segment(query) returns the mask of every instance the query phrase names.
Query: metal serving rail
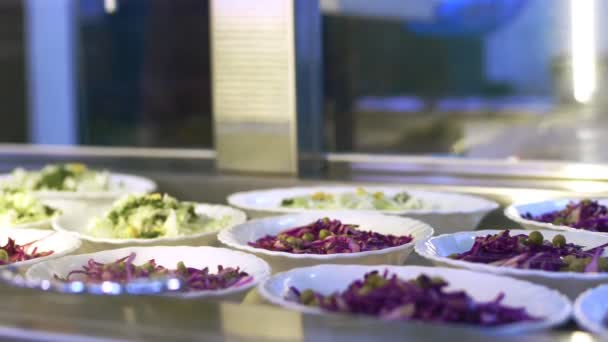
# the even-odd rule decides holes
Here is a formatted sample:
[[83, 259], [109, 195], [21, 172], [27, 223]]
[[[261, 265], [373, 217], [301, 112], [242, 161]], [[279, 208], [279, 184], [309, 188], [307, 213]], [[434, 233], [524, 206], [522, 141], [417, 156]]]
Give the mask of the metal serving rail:
[[[89, 341], [104, 340], [162, 340], [297, 341], [370, 340], [481, 341], [494, 340], [591, 342], [600, 339], [581, 331], [572, 322], [559, 329], [531, 334], [512, 336], [491, 336], [478, 330], [416, 323], [388, 322], [362, 318], [330, 317], [302, 314], [263, 304], [253, 293], [245, 304], [196, 300], [187, 300], [155, 296], [97, 295], [68, 294], [0, 284], [0, 337], [9, 340]], [[313, 184], [350, 183], [401, 183], [412, 187], [469, 193], [490, 197], [504, 205], [516, 200], [561, 196], [603, 195], [607, 187], [602, 176], [603, 166], [544, 162], [528, 163], [444, 159], [440, 158], [381, 158], [369, 156], [328, 155], [326, 169], [312, 178], [300, 179], [275, 176], [229, 175], [215, 173], [213, 152], [171, 153], [163, 150], [62, 148], [38, 148], [14, 146], [0, 146], [0, 171], [7, 171], [16, 166], [39, 167], [50, 162], [75, 160], [110, 169], [135, 173], [155, 179], [161, 189], [184, 199], [222, 203], [231, 192], [253, 189]], [[483, 220], [478, 228], [514, 227], [498, 210]], [[578, 175], [571, 170], [580, 170]]]

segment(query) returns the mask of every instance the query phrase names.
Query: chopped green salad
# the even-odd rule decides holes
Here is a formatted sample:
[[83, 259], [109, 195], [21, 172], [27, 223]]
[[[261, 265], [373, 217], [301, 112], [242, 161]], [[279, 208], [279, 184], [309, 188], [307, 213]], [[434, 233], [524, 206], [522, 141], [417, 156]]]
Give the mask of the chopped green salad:
[[217, 219], [195, 212], [195, 203], [187, 202], [181, 202], [171, 196], [155, 193], [146, 195], [128, 195], [120, 199], [101, 217], [96, 218], [89, 224], [88, 231], [92, 236], [107, 238], [139, 238], [146, 239], [162, 237], [173, 237], [184, 236], [220, 230], [228, 224], [230, 217]]
[[425, 203], [418, 199], [412, 197], [406, 192], [401, 192], [389, 197], [383, 192], [369, 192], [362, 188], [358, 188], [355, 192], [347, 192], [336, 194], [321, 192], [317, 192], [311, 195], [306, 195], [283, 199], [280, 207], [293, 208], [334, 210], [341, 209], [380, 210], [393, 210], [420, 209], [425, 207]]
[[0, 225], [17, 225], [38, 222], [51, 218], [59, 211], [57, 210], [45, 205], [33, 196], [22, 192], [16, 192], [4, 191], [0, 193]]
[[5, 182], [2, 187], [14, 190], [25, 191], [66, 191], [73, 192], [96, 191], [105, 191], [109, 189], [109, 173], [106, 171], [96, 171], [88, 169], [85, 165], [76, 163], [70, 163], [66, 164], [56, 164], [48, 165], [37, 171], [28, 171], [19, 167], [13, 171], [9, 180]]

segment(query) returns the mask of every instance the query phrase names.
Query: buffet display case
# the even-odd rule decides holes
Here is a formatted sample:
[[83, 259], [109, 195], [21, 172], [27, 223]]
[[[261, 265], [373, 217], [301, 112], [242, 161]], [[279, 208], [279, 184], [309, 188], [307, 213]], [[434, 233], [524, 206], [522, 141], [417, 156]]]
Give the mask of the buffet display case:
[[[511, 340], [513, 336], [490, 335], [482, 330], [419, 323], [387, 322], [364, 318], [305, 314], [276, 307], [264, 302], [254, 290], [241, 302], [226, 302], [213, 300], [160, 297], [148, 293], [111, 295], [88, 293], [73, 293], [68, 289], [46, 288], [24, 283], [22, 278], [8, 275], [4, 272], [2, 290], [4, 295], [0, 334], [11, 339], [61, 340], [104, 339], [129, 340], [327, 340], [345, 339], [360, 340], [392, 340], [397, 335], [405, 339], [436, 341], [452, 338], [467, 340]], [[217, 173], [213, 153], [203, 151], [175, 156], [169, 149], [153, 151], [136, 149], [78, 148], [6, 146], [2, 148], [2, 171], [8, 171], [17, 166], [35, 169], [52, 162], [77, 160], [93, 167], [102, 167], [115, 171], [141, 175], [157, 182], [159, 189], [189, 200], [214, 203], [226, 203], [227, 196], [235, 192], [246, 190], [294, 186], [362, 185], [397, 185], [409, 188], [475, 194], [497, 201], [502, 208], [515, 201], [557, 197], [602, 196], [604, 184], [601, 176], [602, 165], [546, 162], [508, 162], [469, 160], [465, 163], [437, 158], [382, 158], [360, 155], [326, 155], [327, 169], [314, 177], [297, 179], [292, 177]], [[598, 338], [579, 329], [573, 321], [556, 329], [516, 335], [519, 340], [542, 341], [592, 341]], [[516, 223], [507, 219], [499, 208], [482, 219], [477, 228], [517, 227]], [[429, 265], [426, 261], [413, 256], [405, 264]], [[587, 170], [574, 176], [570, 170]]]
[[608, 244], [608, 167], [604, 147], [606, 138], [603, 19], [607, 1], [590, 0], [442, 0], [408, 1], [390, 0], [79, 0], [36, 1], [7, 0], [0, 2], [0, 91], [4, 95], [0, 131], [0, 226], [0, 294], [0, 339], [54, 341], [336, 341], [389, 341], [397, 339], [421, 341], [599, 341], [606, 338], [608, 265], [605, 249]]

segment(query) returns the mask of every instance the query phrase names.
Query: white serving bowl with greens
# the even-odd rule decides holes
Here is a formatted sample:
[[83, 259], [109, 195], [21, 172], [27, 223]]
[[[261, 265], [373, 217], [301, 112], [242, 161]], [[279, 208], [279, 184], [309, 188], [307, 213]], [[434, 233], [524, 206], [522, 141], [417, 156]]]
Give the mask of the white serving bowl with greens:
[[196, 246], [216, 244], [218, 231], [237, 225], [246, 221], [246, 216], [243, 212], [227, 206], [186, 202], [181, 202], [167, 195], [155, 194], [148, 195], [127, 195], [114, 202], [111, 206], [104, 205], [82, 204], [54, 220], [53, 226], [56, 230], [76, 234], [84, 241], [95, 245], [93, 249], [98, 250], [107, 247], [146, 245], [192, 245]]
[[34, 193], [40, 199], [72, 199], [76, 200], [91, 199], [114, 199], [128, 193], [148, 193], [156, 190], [157, 186], [155, 182], [143, 177], [109, 172], [105, 170], [97, 170], [89, 169], [86, 165], [77, 163], [70, 163], [66, 164], [50, 164], [39, 170], [26, 170], [19, 167], [8, 174], [0, 175], [0, 188]]
[[0, 191], [0, 228], [14, 228], [19, 229], [34, 228], [47, 229], [51, 228], [52, 220], [56, 217], [61, 214], [61, 210], [49, 205], [30, 194], [22, 192], [16, 192]]
[[402, 186], [324, 186], [281, 188], [234, 193], [227, 198], [229, 204], [245, 211], [249, 217], [255, 218], [293, 213], [301, 213], [313, 211], [339, 211], [350, 210], [359, 212], [376, 213], [411, 217], [429, 224], [439, 233], [449, 233], [477, 226], [482, 219], [490, 212], [498, 208], [498, 204], [485, 198], [462, 194], [428, 191], [412, 190]]

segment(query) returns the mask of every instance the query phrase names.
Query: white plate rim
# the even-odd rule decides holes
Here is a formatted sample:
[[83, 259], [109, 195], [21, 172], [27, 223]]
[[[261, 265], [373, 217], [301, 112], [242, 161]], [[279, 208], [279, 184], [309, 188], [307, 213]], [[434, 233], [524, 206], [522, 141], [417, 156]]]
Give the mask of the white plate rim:
[[[573, 308], [573, 313], [574, 319], [578, 325], [586, 330], [596, 334], [601, 335], [608, 336], [608, 328], [604, 327], [600, 324], [592, 320], [588, 317], [586, 313], [583, 309], [583, 302], [585, 301], [597, 291], [600, 290], [608, 290], [608, 284], [604, 284], [587, 290], [578, 296], [574, 303]], [[608, 315], [608, 305], [606, 311]]]
[[[311, 212], [296, 214], [277, 216], [254, 219], [222, 230], [218, 234], [218, 240], [229, 247], [250, 253], [254, 253], [287, 258], [291, 259], [310, 260], [339, 260], [381, 255], [413, 248], [417, 240], [425, 240], [434, 235], [434, 229], [429, 225], [421, 221], [415, 219], [404, 217], [391, 217], [391, 219], [398, 219], [403, 221], [405, 226], [420, 227], [424, 233], [423, 237], [419, 239], [414, 239], [409, 243], [402, 245], [379, 250], [351, 253], [321, 254], [296, 254], [285, 252], [275, 251], [271, 251], [261, 248], [257, 248], [239, 243], [234, 237], [233, 231], [241, 226], [253, 226], [262, 222], [291, 218], [306, 218], [314, 216], [318, 214], [322, 216], [330, 212], [317, 211], [315, 212]], [[380, 219], [388, 217], [387, 216], [376, 213], [342, 211], [341, 213], [346, 214], [363, 215], [372, 217], [376, 216]]]
[[[57, 191], [51, 190], [33, 191], [32, 193], [38, 197], [45, 199], [52, 199], [56, 198], [67, 199], [106, 199], [115, 198], [126, 193], [138, 192], [142, 192], [141, 190], [130, 189], [126, 187], [123, 189], [110, 189], [106, 191], [84, 191], [80, 192], [70, 191]], [[109, 172], [110, 179], [118, 180], [123, 179], [141, 184], [145, 189], [143, 192], [152, 192], [156, 191], [158, 187], [156, 182], [149, 178], [132, 174]], [[0, 179], [9, 179], [13, 176], [10, 172], [4, 174], [0, 174]]]
[[[231, 205], [249, 211], [264, 211], [276, 213], [300, 213], [320, 210], [318, 209], [286, 208], [282, 207], [261, 207], [249, 205], [244, 199], [254, 196], [266, 195], [275, 192], [313, 193], [319, 191], [335, 193], [342, 192], [352, 192], [361, 187], [370, 191], [394, 191], [396, 187], [372, 185], [370, 186], [365, 185], [339, 186], [329, 185], [325, 186], [293, 187], [276, 188], [237, 192], [232, 194], [227, 197], [227, 202]], [[446, 196], [471, 200], [472, 199], [484, 204], [478, 207], [470, 208], [463, 208], [458, 210], [450, 209], [415, 209], [393, 210], [368, 210], [350, 209], [350, 211], [364, 212], [385, 214], [392, 215], [416, 215], [433, 214], [437, 215], [460, 214], [469, 214], [481, 212], [489, 212], [498, 208], [500, 206], [495, 202], [483, 197], [466, 194], [412, 189], [405, 187], [398, 189], [415, 195], [419, 194], [433, 196]], [[337, 209], [336, 211], [349, 211], [348, 209]]]
[[14, 224], [10, 224], [5, 226], [5, 228], [22, 229], [45, 229], [39, 227], [47, 227], [51, 228], [53, 220], [57, 217], [61, 215], [60, 213], [60, 215], [56, 215], [42, 220], [29, 222], [28, 223]]
[[[426, 259], [435, 262], [449, 265], [455, 267], [480, 272], [522, 277], [525, 276], [536, 276], [550, 279], [573, 280], [586, 280], [591, 281], [596, 280], [604, 280], [608, 281], [608, 272], [602, 273], [555, 272], [540, 270], [531, 270], [497, 266], [452, 259], [436, 255], [430, 252], [430, 247], [433, 243], [433, 241], [455, 235], [463, 235], [482, 236], [490, 234], [496, 234], [504, 230], [479, 230], [477, 231], [468, 231], [446, 234], [442, 234], [417, 243], [414, 249], [417, 254]], [[525, 234], [530, 232], [527, 230], [511, 230], [511, 232], [518, 231]], [[547, 231], [539, 230], [539, 232], [546, 233]], [[549, 231], [555, 233], [555, 229]]]
[[211, 211], [220, 211], [224, 212], [231, 217], [231, 222], [225, 227], [217, 231], [205, 232], [189, 235], [173, 237], [160, 237], [148, 239], [134, 238], [125, 239], [109, 238], [100, 238], [64, 228], [60, 223], [61, 217], [54, 218], [52, 226], [54, 230], [74, 235], [83, 240], [95, 243], [105, 243], [117, 245], [137, 244], [146, 245], [161, 243], [173, 243], [183, 241], [196, 239], [215, 235], [224, 230], [236, 225], [244, 223], [247, 219], [246, 214], [242, 211], [229, 206], [223, 205], [203, 203], [194, 203], [196, 207], [197, 212], [205, 214]]

